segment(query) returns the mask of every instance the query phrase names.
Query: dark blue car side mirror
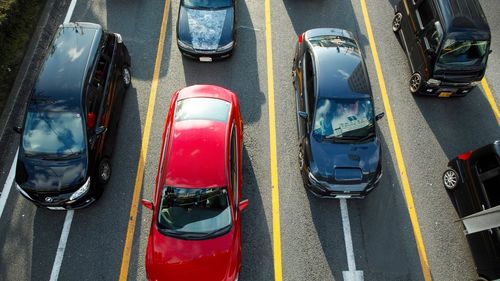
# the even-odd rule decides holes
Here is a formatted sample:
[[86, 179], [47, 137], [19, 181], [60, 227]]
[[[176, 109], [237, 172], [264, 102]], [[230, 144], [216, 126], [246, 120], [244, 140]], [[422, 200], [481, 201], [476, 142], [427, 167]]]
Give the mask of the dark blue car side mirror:
[[376, 122], [377, 121], [381, 119], [385, 116], [385, 113], [383, 112], [378, 114], [377, 114], [375, 118]]
[[301, 118], [306, 119], [308, 118], [308, 114], [307, 113], [303, 111], [299, 111], [298, 113]]

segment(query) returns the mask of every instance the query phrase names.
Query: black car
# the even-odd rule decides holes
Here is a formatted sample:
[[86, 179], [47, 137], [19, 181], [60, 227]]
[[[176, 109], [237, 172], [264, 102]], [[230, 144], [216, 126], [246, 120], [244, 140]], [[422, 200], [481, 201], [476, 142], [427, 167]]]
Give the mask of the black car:
[[179, 10], [177, 25], [177, 39], [178, 47], [183, 55], [205, 62], [210, 62], [216, 59], [226, 58], [230, 56], [236, 43], [235, 14], [235, 0], [215, 0], [211, 1], [201, 0], [181, 0]]
[[412, 75], [409, 82], [410, 93], [442, 97], [463, 96], [470, 92], [479, 82], [483, 77], [485, 73], [490, 47], [491, 35], [488, 23], [478, 0], [400, 0], [395, 7], [395, 14], [392, 25], [392, 29], [399, 37], [409, 60]]
[[[464, 218], [469, 217], [475, 220], [473, 226], [482, 225], [484, 230], [476, 229], [477, 232], [467, 231], [467, 239], [474, 258], [478, 274], [487, 280], [495, 280], [500, 279], [500, 222], [498, 219], [492, 223], [491, 220], [485, 220], [480, 214], [491, 209], [500, 207], [500, 139], [493, 143], [472, 151], [466, 152], [451, 160], [448, 164], [449, 169], [444, 172], [443, 177], [443, 182], [452, 200], [454, 206], [460, 218], [462, 218], [466, 226]], [[486, 222], [486, 226], [481, 221]]]
[[321, 28], [307, 31], [299, 36], [295, 51], [292, 73], [296, 99], [298, 130], [300, 144], [299, 153], [300, 170], [306, 187], [316, 195], [322, 197], [345, 198], [362, 198], [377, 186], [382, 174], [381, 159], [381, 147], [376, 132], [376, 121], [382, 117], [383, 113], [375, 116], [370, 84], [363, 58], [358, 45], [352, 34], [346, 30], [331, 28]]
[[37, 205], [56, 210], [82, 208], [94, 202], [102, 192], [102, 186], [110, 180], [111, 172], [110, 159], [126, 88], [131, 85], [130, 56], [119, 34], [105, 32], [100, 25], [91, 23], [67, 23], [59, 27], [48, 50], [36, 82], [30, 94], [26, 109], [23, 126], [14, 128], [21, 136], [15, 179], [17, 189], [22, 195]]

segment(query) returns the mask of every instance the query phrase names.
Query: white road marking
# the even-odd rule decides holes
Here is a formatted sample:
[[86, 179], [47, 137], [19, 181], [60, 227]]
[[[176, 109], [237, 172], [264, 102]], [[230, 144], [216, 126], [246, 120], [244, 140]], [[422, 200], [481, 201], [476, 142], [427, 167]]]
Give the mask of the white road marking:
[[353, 247], [349, 217], [346, 199], [339, 199], [340, 203], [342, 221], [346, 251], [348, 266], [348, 271], [343, 271], [343, 277], [344, 281], [363, 281], [364, 279], [363, 275], [363, 271], [356, 270], [355, 259]]
[[58, 247], [57, 249], [57, 253], [55, 259], [50, 278], [50, 281], [57, 281], [59, 276], [60, 269], [62, 264], [64, 254], [66, 247], [66, 245], [70, 230], [74, 212], [73, 210], [68, 210], [66, 214], [65, 220]]
[[72, 0], [69, 7], [65, 18], [63, 23], [69, 23], [71, 19], [71, 17], [73, 13], [74, 9], [76, 5], [77, 0]]
[[0, 220], [8, 197], [12, 186], [14, 181], [15, 175], [16, 166], [18, 155], [19, 149], [17, 149], [12, 165], [5, 183], [0, 196]]

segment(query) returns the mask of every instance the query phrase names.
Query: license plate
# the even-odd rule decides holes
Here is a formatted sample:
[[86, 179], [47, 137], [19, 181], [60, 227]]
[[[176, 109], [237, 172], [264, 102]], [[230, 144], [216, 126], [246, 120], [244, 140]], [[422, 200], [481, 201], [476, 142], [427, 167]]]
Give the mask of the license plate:
[[67, 210], [65, 208], [61, 207], [47, 207], [48, 209], [53, 210]]
[[451, 96], [452, 94], [452, 92], [448, 91], [443, 91], [445, 92], [440, 92], [439, 97], [444, 97], [446, 98]]
[[212, 62], [212, 58], [210, 57], [201, 57], [198, 59], [202, 62]]
[[347, 199], [351, 198], [351, 195], [337, 195], [336, 198], [341, 199]]

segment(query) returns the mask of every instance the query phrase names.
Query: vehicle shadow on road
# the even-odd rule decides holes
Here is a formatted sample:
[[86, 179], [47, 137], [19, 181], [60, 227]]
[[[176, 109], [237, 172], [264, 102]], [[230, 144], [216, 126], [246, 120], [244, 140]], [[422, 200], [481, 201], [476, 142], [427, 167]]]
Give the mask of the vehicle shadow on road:
[[242, 281], [253, 280], [257, 281], [264, 280], [274, 280], [273, 251], [271, 236], [270, 222], [267, 220], [263, 202], [263, 198], [267, 196], [260, 191], [266, 187], [259, 186], [248, 151], [244, 145], [243, 152], [243, 199], [249, 199], [249, 205], [243, 214], [242, 225], [242, 263], [240, 277]]
[[[364, 280], [423, 280], [416, 245], [408, 211], [396, 171], [384, 138], [379, 133], [383, 154], [383, 176], [378, 186], [363, 199], [347, 199], [351, 236], [354, 253], [356, 269], [363, 271]], [[308, 198], [314, 226], [330, 269], [336, 280], [343, 280], [342, 272], [348, 270], [345, 241], [339, 201], [338, 199], [321, 199], [308, 192]]]
[[283, 0], [294, 29], [298, 36], [309, 29], [329, 27], [345, 29], [353, 33], [361, 48], [365, 49], [369, 43], [367, 38], [360, 30], [358, 22], [352, 19], [356, 18], [351, 1], [331, 0], [312, 0], [308, 1], [294, 0]]
[[381, 143], [383, 160], [382, 164], [383, 175], [378, 187], [361, 200], [348, 200], [349, 213], [351, 224], [359, 226], [359, 231], [353, 233], [354, 248], [358, 245], [363, 246], [364, 255], [359, 261], [360, 269], [365, 271], [365, 280], [423, 280], [419, 257], [411, 222], [402, 187], [398, 178], [397, 164], [392, 157], [384, 135], [379, 131], [379, 139]]
[[[426, 97], [414, 96], [414, 100], [422, 114], [427, 124], [432, 131], [448, 159], [451, 159], [462, 153], [482, 146], [500, 138], [500, 130], [494, 114], [481, 87], [477, 87], [465, 97], [458, 98], [442, 99], [431, 97]], [[443, 171], [447, 167], [440, 167]]]
[[[185, 74], [186, 86], [198, 84], [209, 84], [221, 86], [226, 88], [237, 94], [240, 104], [241, 110], [245, 124], [255, 123], [261, 120], [262, 111], [262, 107], [266, 105], [266, 98], [260, 86], [259, 79], [259, 68], [257, 62], [257, 46], [255, 30], [245, 1], [239, 1], [237, 7], [236, 13], [237, 21], [237, 44], [230, 58], [212, 63], [201, 63], [195, 60], [184, 57], [182, 59]], [[175, 52], [180, 56], [180, 52]]]

